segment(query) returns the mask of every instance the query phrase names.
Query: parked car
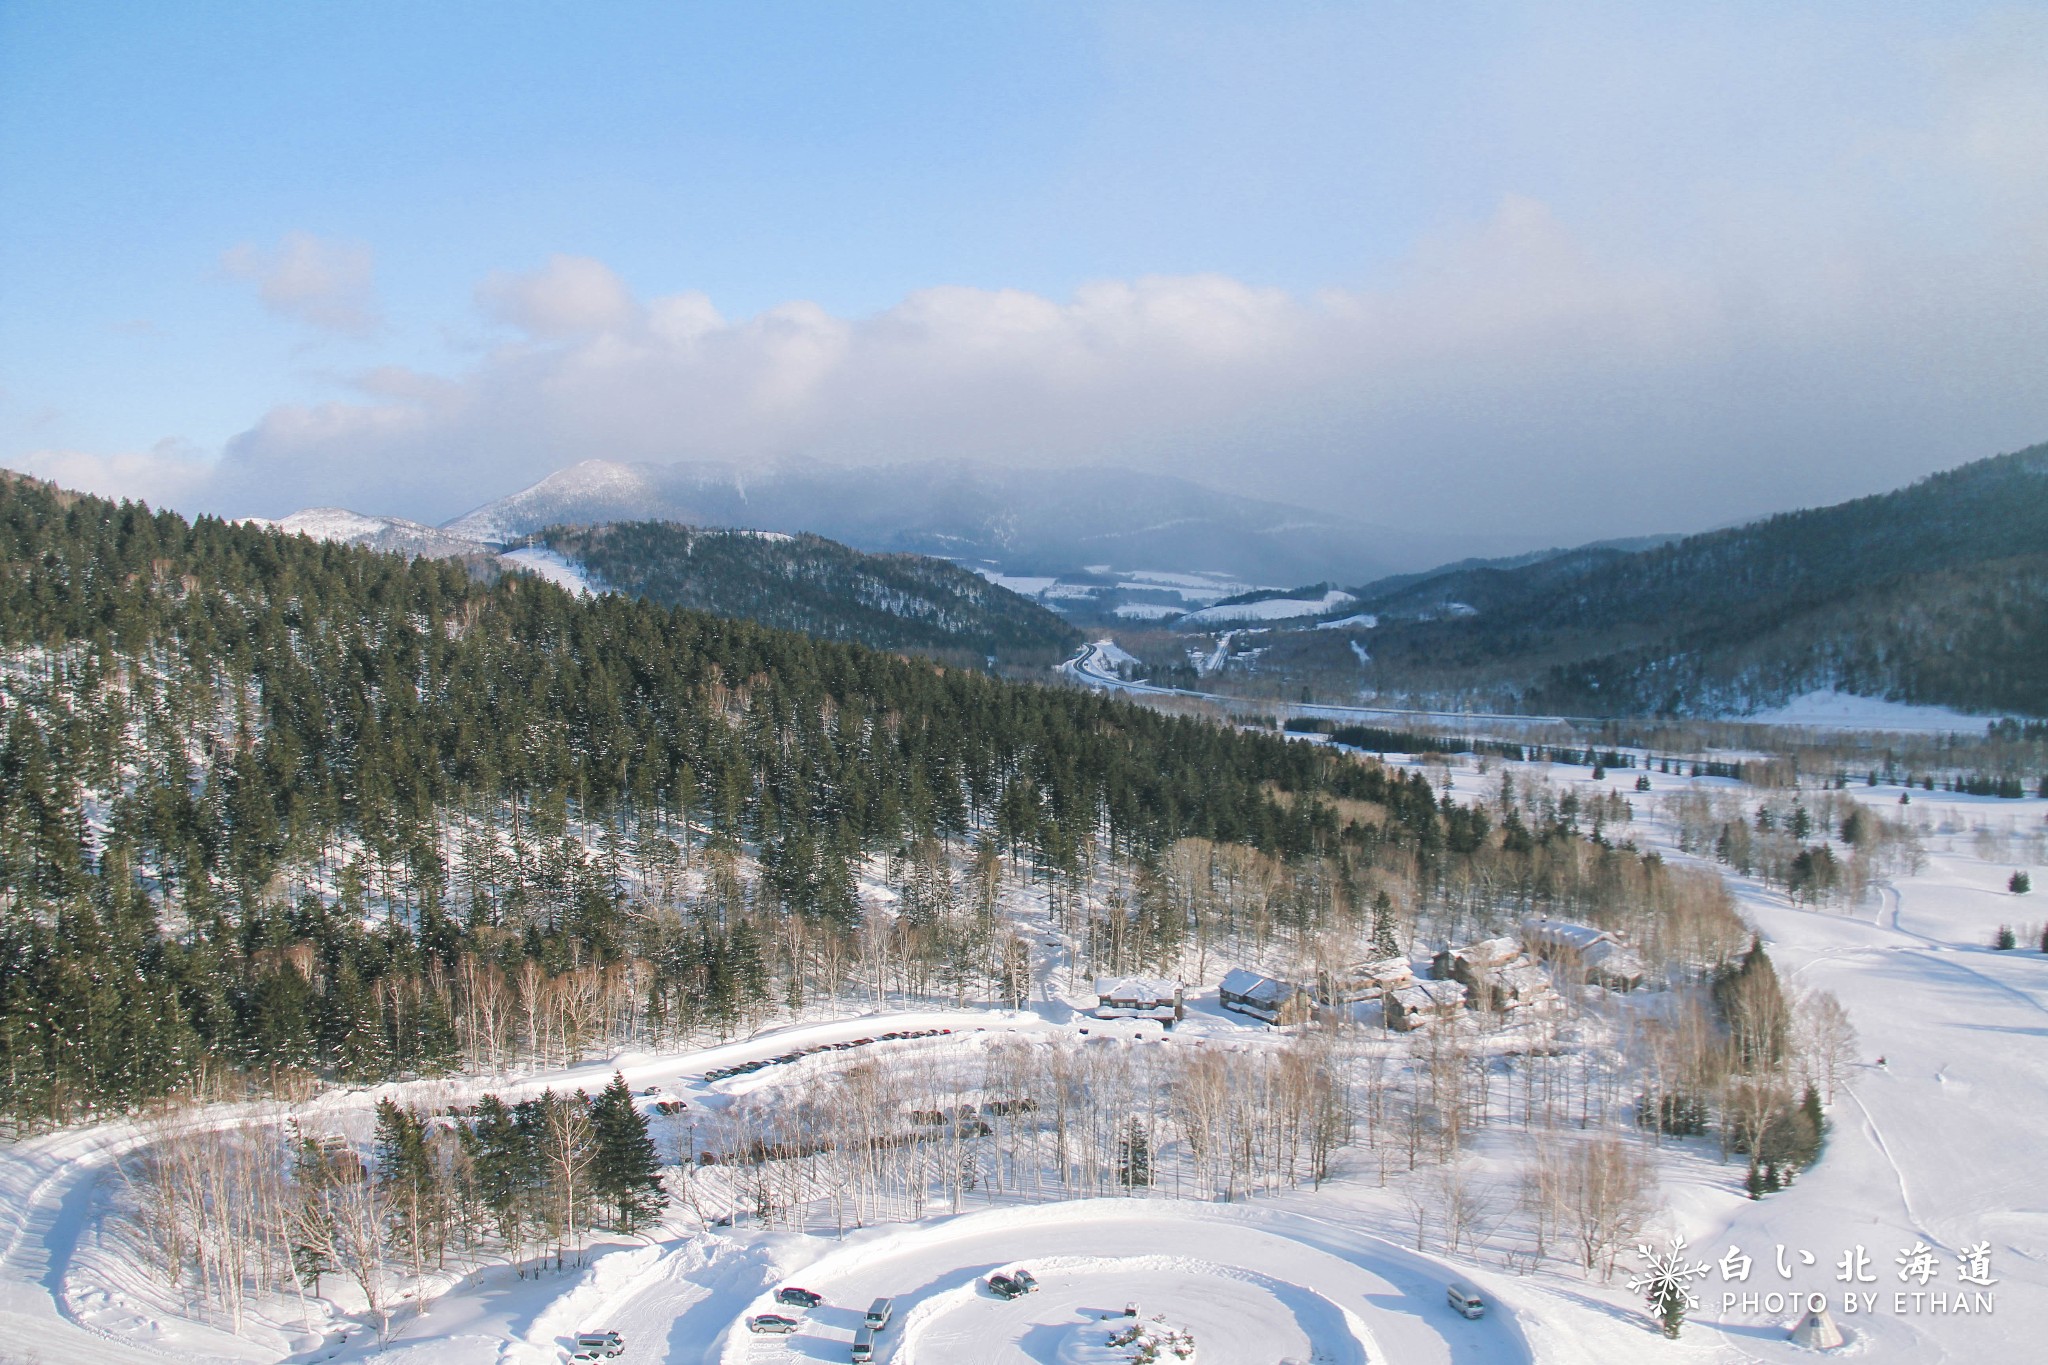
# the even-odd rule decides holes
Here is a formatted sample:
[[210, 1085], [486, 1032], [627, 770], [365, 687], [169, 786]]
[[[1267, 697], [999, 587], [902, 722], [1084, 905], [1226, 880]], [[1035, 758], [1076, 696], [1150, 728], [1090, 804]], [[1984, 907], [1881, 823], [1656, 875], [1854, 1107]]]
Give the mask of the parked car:
[[578, 1334], [572, 1355], [575, 1360], [590, 1360], [621, 1355], [624, 1348], [623, 1339], [617, 1331], [606, 1331]]
[[745, 1321], [749, 1330], [756, 1333], [771, 1334], [789, 1334], [795, 1332], [801, 1323], [796, 1319], [785, 1315], [769, 1313], [752, 1316]]
[[1468, 1319], [1482, 1318], [1486, 1310], [1485, 1302], [1480, 1294], [1469, 1285], [1461, 1281], [1452, 1281], [1447, 1285], [1446, 1294], [1448, 1305]]
[[1001, 1274], [991, 1274], [986, 1281], [987, 1286], [991, 1293], [1000, 1299], [1009, 1300], [1022, 1296], [1028, 1292], [1027, 1288], [1012, 1277]]
[[1026, 1269], [1020, 1268], [1010, 1273], [1010, 1277], [1027, 1292], [1035, 1291], [1038, 1287], [1035, 1277]]
[[778, 1303], [808, 1308], [813, 1308], [824, 1302], [823, 1295], [795, 1286], [783, 1286], [776, 1291], [775, 1298]]

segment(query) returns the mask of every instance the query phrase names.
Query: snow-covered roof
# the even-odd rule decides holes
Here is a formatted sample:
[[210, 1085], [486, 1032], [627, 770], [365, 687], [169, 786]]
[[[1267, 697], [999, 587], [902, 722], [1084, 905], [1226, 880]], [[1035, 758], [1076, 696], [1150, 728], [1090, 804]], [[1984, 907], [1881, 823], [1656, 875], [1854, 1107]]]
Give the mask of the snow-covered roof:
[[1637, 954], [1625, 946], [1611, 941], [1599, 944], [1585, 953], [1582, 960], [1597, 976], [1610, 979], [1623, 978], [1639, 978], [1647, 974], [1644, 964]]
[[1526, 999], [1550, 991], [1550, 981], [1548, 975], [1541, 966], [1525, 960], [1494, 968], [1488, 974], [1488, 984], [1501, 995], [1513, 999]]
[[1461, 1005], [1467, 994], [1467, 988], [1457, 981], [1424, 979], [1412, 983], [1389, 993], [1389, 998], [1405, 1009], [1417, 1009]]
[[1616, 941], [1613, 934], [1593, 927], [1566, 921], [1537, 917], [1524, 920], [1522, 925], [1525, 941], [1540, 943], [1545, 946], [1585, 953], [1599, 943]]
[[1243, 968], [1234, 968], [1225, 974], [1219, 986], [1220, 994], [1239, 997], [1277, 1009], [1294, 995], [1298, 989], [1293, 984]]
[[1500, 937], [1480, 941], [1461, 947], [1450, 947], [1446, 951], [1450, 958], [1462, 961], [1472, 967], [1481, 969], [1512, 960], [1521, 953], [1520, 943], [1512, 938]]
[[1099, 999], [1171, 1001], [1180, 989], [1180, 983], [1170, 979], [1127, 976], [1123, 977], [1099, 977], [1095, 979], [1095, 992]]
[[1351, 968], [1351, 975], [1357, 978], [1383, 982], [1412, 978], [1414, 974], [1413, 965], [1405, 956], [1390, 956], [1364, 962]]

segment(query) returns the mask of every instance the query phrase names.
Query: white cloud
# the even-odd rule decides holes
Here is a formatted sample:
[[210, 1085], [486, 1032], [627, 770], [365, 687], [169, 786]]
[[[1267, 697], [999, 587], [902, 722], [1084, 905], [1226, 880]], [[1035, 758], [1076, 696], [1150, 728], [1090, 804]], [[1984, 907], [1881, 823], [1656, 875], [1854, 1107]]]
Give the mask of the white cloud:
[[287, 233], [274, 250], [263, 250], [245, 242], [223, 253], [219, 265], [229, 277], [256, 282], [262, 302], [274, 313], [324, 329], [362, 338], [374, 333], [379, 321], [374, 294], [374, 263], [371, 248], [359, 243], [325, 240], [304, 232]]
[[[1685, 527], [1841, 491], [1797, 484], [1813, 441], [1920, 462], [1987, 454], [2048, 428], [2048, 405], [2023, 381], [2029, 350], [1997, 351], [2048, 299], [2045, 285], [1918, 261], [1914, 275], [1827, 250], [1797, 232], [1743, 253], [1738, 268], [1602, 260], [1540, 201], [1510, 194], [1485, 218], [1431, 236], [1382, 287], [1297, 295], [1210, 274], [1091, 282], [1063, 300], [1011, 289], [928, 288], [868, 318], [843, 318], [802, 300], [727, 320], [699, 293], [638, 300], [602, 262], [559, 256], [531, 275], [495, 275], [478, 290], [479, 307], [520, 334], [449, 377], [389, 365], [363, 376], [346, 399], [278, 407], [230, 444], [206, 492], [208, 506], [271, 514], [327, 503], [442, 520], [581, 459], [763, 461], [793, 455], [852, 462], [957, 456], [1038, 465], [1097, 463], [1152, 467], [1437, 531], [1491, 520], [1539, 541]], [[1897, 480], [1837, 461], [1850, 493]], [[1932, 363], [1946, 376], [1938, 394], [1923, 379]]]
[[490, 316], [541, 338], [563, 338], [618, 330], [635, 324], [640, 312], [624, 282], [607, 265], [586, 257], [555, 255], [541, 271], [524, 274], [497, 272], [476, 289], [477, 304]]
[[31, 452], [19, 461], [22, 471], [70, 489], [113, 497], [145, 501], [154, 506], [187, 507], [208, 501], [217, 472], [215, 462], [199, 449], [175, 438], [166, 438], [143, 450], [108, 454], [64, 449], [47, 449]]

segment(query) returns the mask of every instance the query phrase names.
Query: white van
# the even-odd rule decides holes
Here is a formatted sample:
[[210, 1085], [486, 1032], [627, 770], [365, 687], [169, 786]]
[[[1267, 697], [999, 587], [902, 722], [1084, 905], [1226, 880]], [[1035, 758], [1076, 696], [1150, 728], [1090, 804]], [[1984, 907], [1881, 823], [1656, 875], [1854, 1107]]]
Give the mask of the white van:
[[1476, 1319], [1482, 1317], [1486, 1310], [1485, 1302], [1477, 1291], [1464, 1282], [1454, 1281], [1447, 1284], [1446, 1295], [1448, 1305], [1467, 1319]]
[[876, 1298], [866, 1312], [864, 1318], [865, 1327], [877, 1332], [887, 1327], [893, 1315], [893, 1299], [886, 1297]]
[[859, 1329], [851, 1348], [849, 1360], [855, 1365], [863, 1365], [874, 1360], [875, 1328], [864, 1326]]
[[624, 1348], [622, 1336], [614, 1330], [578, 1334], [572, 1357], [577, 1360], [592, 1360], [608, 1357], [614, 1357], [622, 1353]]

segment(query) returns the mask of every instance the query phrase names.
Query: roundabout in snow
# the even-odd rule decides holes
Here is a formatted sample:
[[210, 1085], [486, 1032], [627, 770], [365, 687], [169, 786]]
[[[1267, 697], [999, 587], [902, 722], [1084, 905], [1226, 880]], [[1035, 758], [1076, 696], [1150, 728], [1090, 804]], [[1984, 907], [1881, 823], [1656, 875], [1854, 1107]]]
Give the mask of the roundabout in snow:
[[[1032, 1265], [1041, 1285], [1037, 1294], [997, 1303], [978, 1283], [928, 1298], [904, 1321], [902, 1339], [891, 1359], [898, 1362], [1055, 1362], [1059, 1365], [1123, 1365], [1139, 1353], [1138, 1339], [1153, 1338], [1161, 1362], [1289, 1360], [1365, 1365], [1367, 1331], [1357, 1318], [1316, 1291], [1259, 1272], [1198, 1258], [1166, 1255], [1047, 1257]], [[1185, 1355], [1174, 1353], [1173, 1344], [1192, 1346]]]
[[[849, 1361], [868, 1304], [881, 1297], [893, 1300], [894, 1320], [874, 1337], [874, 1361], [905, 1365], [1119, 1365], [1137, 1355], [1112, 1343], [1121, 1335], [1192, 1338], [1191, 1354], [1159, 1349], [1160, 1365], [1365, 1365], [1383, 1362], [1527, 1362], [1532, 1356], [1508, 1308], [1470, 1322], [1446, 1308], [1443, 1288], [1452, 1273], [1432, 1260], [1332, 1222], [1262, 1207], [1103, 1199], [982, 1212], [865, 1237], [799, 1267], [785, 1263], [783, 1279], [824, 1296], [790, 1335], [769, 1337], [748, 1332], [744, 1317], [777, 1310], [769, 1285], [733, 1319], [708, 1357], [725, 1365], [775, 1361]], [[1038, 1289], [1006, 1300], [989, 1291], [987, 1278], [1019, 1268], [1033, 1272]]]

